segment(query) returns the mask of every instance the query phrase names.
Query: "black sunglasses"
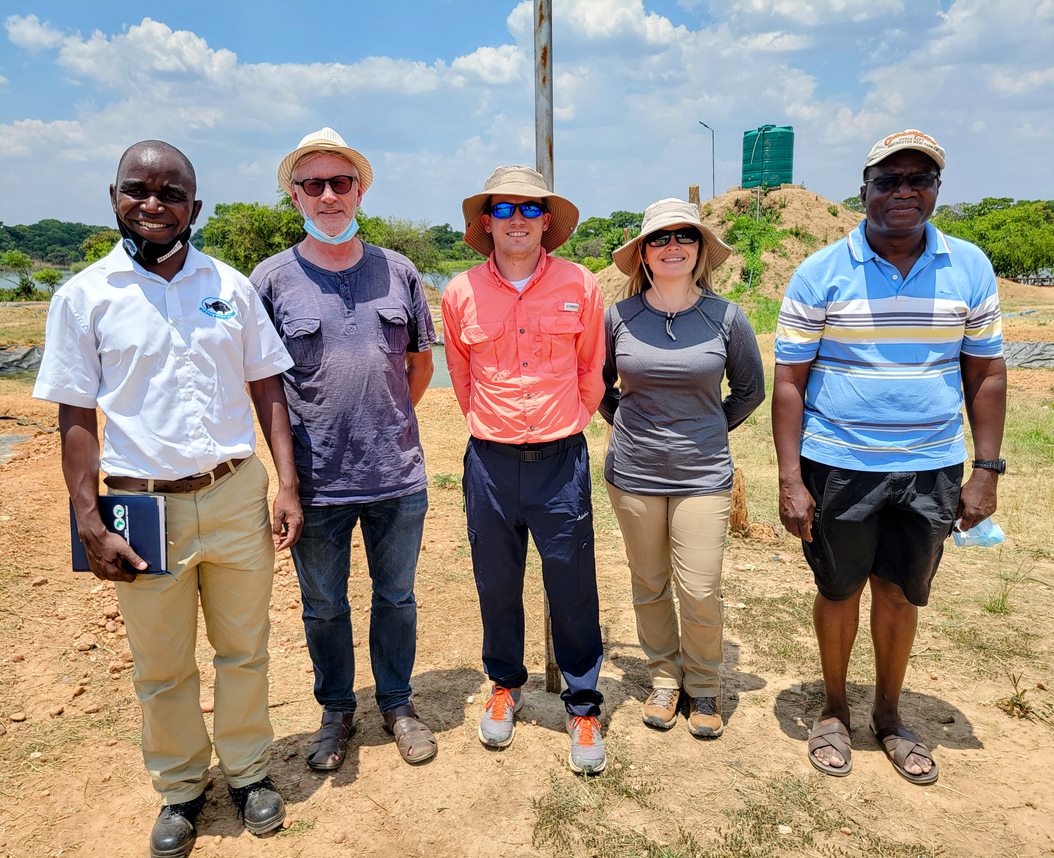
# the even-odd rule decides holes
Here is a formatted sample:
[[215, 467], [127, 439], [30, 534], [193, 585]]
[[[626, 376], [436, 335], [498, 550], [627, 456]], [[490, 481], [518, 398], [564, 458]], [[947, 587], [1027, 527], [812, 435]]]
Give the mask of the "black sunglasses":
[[663, 247], [669, 244], [671, 238], [675, 238], [677, 243], [683, 245], [688, 245], [698, 243], [701, 237], [699, 232], [693, 228], [681, 228], [674, 230], [665, 230], [656, 232], [649, 235], [645, 240], [648, 245], [652, 247]]
[[338, 175], [326, 178], [309, 178], [292, 183], [302, 188], [305, 194], [311, 197], [317, 197], [322, 195], [327, 183], [335, 194], [340, 195], [349, 193], [358, 177], [349, 175]]
[[939, 178], [939, 174], [929, 173], [919, 173], [908, 175], [900, 175], [896, 174], [879, 176], [865, 181], [865, 184], [871, 184], [879, 193], [887, 193], [897, 191], [906, 180], [911, 189], [918, 191], [932, 189]]

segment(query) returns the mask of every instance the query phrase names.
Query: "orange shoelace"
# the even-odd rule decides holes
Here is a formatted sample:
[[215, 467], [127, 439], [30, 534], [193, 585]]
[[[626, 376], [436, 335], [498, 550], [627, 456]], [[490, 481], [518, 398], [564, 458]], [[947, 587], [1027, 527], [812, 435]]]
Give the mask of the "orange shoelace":
[[514, 709], [515, 703], [509, 690], [495, 685], [494, 691], [491, 698], [486, 705], [485, 709], [490, 710], [492, 719], [500, 721], [505, 719], [506, 709]]
[[572, 731], [577, 731], [578, 735], [577, 745], [585, 746], [594, 746], [594, 730], [598, 734], [600, 729], [598, 719], [594, 716], [571, 716], [571, 720], [573, 725]]

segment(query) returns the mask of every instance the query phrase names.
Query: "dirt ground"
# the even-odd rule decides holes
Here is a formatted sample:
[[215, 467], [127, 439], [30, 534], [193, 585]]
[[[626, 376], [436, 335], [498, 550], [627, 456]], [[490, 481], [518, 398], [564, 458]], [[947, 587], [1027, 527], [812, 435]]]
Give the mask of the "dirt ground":
[[[542, 602], [536, 558], [528, 560], [527, 701], [514, 744], [503, 753], [484, 750], [475, 734], [488, 689], [479, 659], [481, 632], [459, 488], [465, 429], [451, 390], [429, 390], [420, 409], [431, 500], [418, 576], [419, 640], [414, 686], [417, 706], [440, 740], [440, 755], [425, 767], [406, 766], [381, 728], [368, 667], [368, 579], [360, 541], [353, 544], [350, 592], [358, 660], [359, 728], [344, 768], [328, 778], [311, 773], [302, 760], [319, 717], [303, 635], [297, 583], [287, 554], [277, 559], [271, 613], [271, 714], [276, 734], [271, 772], [289, 802], [288, 827], [263, 841], [246, 834], [236, 820], [217, 767], [194, 856], [534, 856], [587, 855], [602, 858], [760, 858], [764, 856], [1054, 855], [1054, 517], [1054, 462], [1050, 412], [1054, 404], [1054, 370], [1010, 371], [1009, 472], [1001, 481], [998, 515], [1009, 539], [1000, 549], [947, 549], [929, 607], [923, 610], [901, 702], [905, 719], [933, 746], [942, 773], [936, 786], [918, 788], [897, 777], [866, 728], [874, 678], [865, 620], [850, 669], [855, 770], [842, 780], [815, 773], [805, 757], [805, 735], [823, 699], [810, 615], [813, 586], [798, 546], [779, 528], [767, 404], [733, 435], [733, 453], [745, 474], [753, 525], [750, 538], [730, 538], [725, 558], [724, 737], [710, 743], [693, 740], [682, 721], [668, 733], [653, 732], [640, 723], [640, 704], [648, 692], [647, 671], [636, 636], [623, 546], [599, 476], [605, 433], [598, 420], [588, 430], [593, 464], [598, 573], [606, 657], [602, 676], [610, 765], [602, 777], [584, 781], [569, 772], [561, 704], [543, 689]], [[17, 439], [14, 459], [0, 466], [0, 723], [0, 856], [142, 856], [158, 805], [139, 753], [139, 716], [120, 614], [111, 586], [69, 571], [67, 513], [54, 406], [32, 400], [27, 379], [0, 379], [0, 442]], [[1048, 340], [1054, 317], [1054, 290], [1000, 282], [1004, 310], [1030, 312], [1004, 320], [1008, 340]], [[785, 189], [784, 221], [823, 238], [824, 217], [842, 234], [857, 221], [851, 212], [831, 212], [804, 189]], [[198, 651], [204, 711], [212, 708], [211, 652], [202, 633]], [[771, 371], [772, 337], [759, 338]]]
[[[350, 587], [358, 664], [359, 728], [344, 768], [328, 778], [310, 772], [302, 759], [318, 718], [301, 621], [298, 589], [288, 555], [278, 557], [271, 611], [271, 713], [276, 735], [271, 772], [289, 802], [289, 826], [278, 836], [256, 840], [238, 825], [217, 767], [194, 856], [551, 856], [971, 855], [1048, 855], [1054, 853], [1053, 727], [1054, 551], [1034, 542], [1024, 516], [1007, 520], [1009, 543], [997, 553], [948, 549], [931, 604], [923, 613], [902, 699], [904, 716], [933, 747], [942, 771], [937, 785], [920, 789], [899, 778], [866, 729], [873, 675], [864, 628], [851, 671], [855, 768], [848, 779], [824, 778], [805, 759], [805, 736], [823, 697], [810, 624], [811, 577], [794, 542], [777, 534], [767, 416], [760, 414], [735, 435], [735, 455], [747, 471], [755, 538], [730, 540], [726, 560], [725, 737], [709, 743], [692, 739], [682, 721], [668, 733], [653, 732], [640, 723], [640, 704], [648, 690], [646, 669], [636, 636], [622, 542], [598, 476], [605, 434], [598, 424], [589, 429], [594, 471], [598, 566], [606, 657], [602, 677], [611, 764], [608, 773], [589, 782], [571, 775], [559, 698], [543, 692], [542, 603], [534, 558], [527, 577], [529, 691], [515, 742], [506, 752], [489, 752], [477, 741], [476, 728], [487, 694], [479, 657], [481, 634], [459, 488], [465, 430], [451, 390], [430, 390], [419, 409], [432, 498], [418, 576], [419, 646], [414, 683], [417, 706], [439, 738], [437, 759], [417, 769], [402, 763], [378, 718], [368, 666], [368, 584], [361, 544], [355, 543]], [[28, 382], [0, 381], [1, 431], [33, 435], [0, 470], [0, 631], [6, 644], [0, 658], [0, 856], [139, 856], [145, 848], [158, 803], [142, 765], [128, 648], [111, 586], [69, 571], [66, 500], [52, 406], [30, 400]], [[1011, 397], [1050, 403], [1052, 372], [1013, 373]], [[1038, 474], [1027, 464], [1015, 466], [1028, 493], [1054, 482], [1048, 456]], [[201, 634], [202, 706], [211, 709], [211, 652]], [[1008, 715], [1016, 675], [1024, 719]], [[1037, 495], [1035, 516], [1049, 516], [1050, 503]], [[981, 608], [1002, 592], [1002, 613]]]

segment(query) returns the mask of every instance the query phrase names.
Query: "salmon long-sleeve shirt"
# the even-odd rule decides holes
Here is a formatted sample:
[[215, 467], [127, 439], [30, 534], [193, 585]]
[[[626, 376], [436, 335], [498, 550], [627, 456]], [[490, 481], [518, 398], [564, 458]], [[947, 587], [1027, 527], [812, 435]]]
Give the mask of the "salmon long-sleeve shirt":
[[552, 441], [580, 432], [588, 424], [603, 395], [604, 329], [602, 300], [595, 276], [579, 265], [550, 255], [543, 250], [536, 270], [521, 293], [499, 274], [493, 258], [455, 277], [444, 290], [442, 301], [446, 357], [452, 383], [472, 437], [513, 444]]

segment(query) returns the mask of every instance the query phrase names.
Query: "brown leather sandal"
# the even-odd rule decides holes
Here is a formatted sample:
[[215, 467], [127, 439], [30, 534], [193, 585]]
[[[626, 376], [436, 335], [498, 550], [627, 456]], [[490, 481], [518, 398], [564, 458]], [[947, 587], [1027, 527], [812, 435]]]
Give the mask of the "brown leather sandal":
[[355, 733], [354, 713], [324, 710], [320, 729], [313, 735], [306, 759], [308, 766], [316, 771], [330, 771], [338, 769], [344, 762], [350, 737]]
[[435, 757], [438, 751], [438, 744], [431, 730], [418, 719], [416, 711], [412, 704], [406, 704], [383, 714], [385, 731], [394, 736], [399, 753], [406, 762], [414, 765], [423, 763]]

